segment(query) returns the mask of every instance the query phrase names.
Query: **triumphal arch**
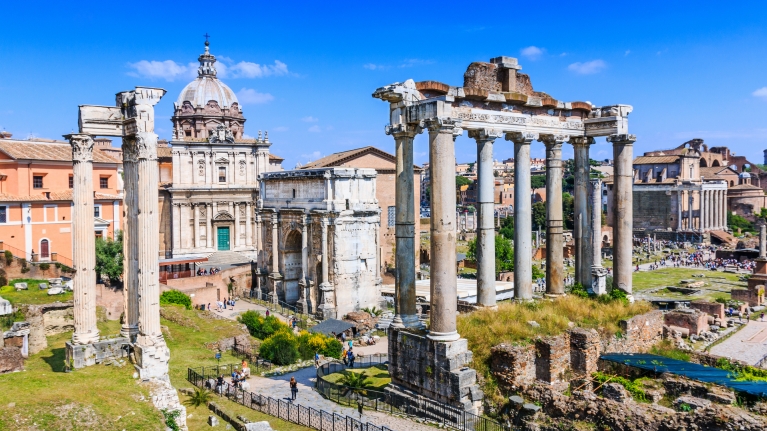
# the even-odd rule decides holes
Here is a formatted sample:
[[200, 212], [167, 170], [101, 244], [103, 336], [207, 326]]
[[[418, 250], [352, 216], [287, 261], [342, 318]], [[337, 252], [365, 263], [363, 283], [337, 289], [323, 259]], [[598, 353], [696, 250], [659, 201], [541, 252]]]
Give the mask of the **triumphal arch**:
[[[631, 293], [633, 145], [636, 137], [628, 132], [629, 105], [594, 106], [588, 102], [557, 100], [546, 93], [534, 90], [529, 76], [521, 72], [516, 58], [496, 57], [487, 62], [472, 62], [464, 74], [463, 86], [457, 87], [435, 81], [394, 83], [376, 90], [372, 96], [389, 103], [389, 122], [384, 131], [394, 137], [396, 152], [396, 313], [389, 339], [390, 370], [395, 391], [404, 396], [415, 397], [425, 396], [475, 413], [480, 413], [483, 395], [476, 383], [476, 372], [467, 366], [472, 360], [466, 341], [458, 334], [456, 324], [457, 305], [455, 157], [455, 139], [466, 130], [477, 146], [479, 224], [477, 250], [478, 272], [478, 305], [495, 307], [495, 285], [493, 145], [500, 137], [514, 145], [514, 195], [515, 249], [514, 298], [520, 301], [533, 298], [530, 179], [530, 148], [534, 141], [542, 142], [546, 149], [547, 237], [547, 295], [564, 295], [562, 188], [562, 144], [574, 146], [575, 162], [575, 207], [576, 281], [588, 286], [602, 277], [603, 270], [592, 246], [599, 239], [592, 228], [594, 217], [589, 196], [590, 183], [589, 148], [595, 137], [607, 137], [614, 150], [614, 287]], [[414, 220], [413, 138], [424, 130], [428, 131], [431, 178], [431, 312], [428, 332], [422, 328], [416, 313]]]

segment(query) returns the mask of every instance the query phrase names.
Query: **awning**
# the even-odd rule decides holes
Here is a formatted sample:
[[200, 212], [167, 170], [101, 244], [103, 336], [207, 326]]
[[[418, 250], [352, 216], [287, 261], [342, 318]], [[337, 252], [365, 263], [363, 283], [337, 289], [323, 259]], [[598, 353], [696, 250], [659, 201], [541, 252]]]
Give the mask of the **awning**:
[[178, 258], [160, 259], [159, 261], [159, 265], [162, 266], [176, 265], [179, 264], [194, 263], [205, 262], [209, 259], [205, 257], [199, 258], [192, 258], [176, 257]]
[[309, 331], [315, 333], [321, 333], [325, 335], [333, 337], [335, 332], [336, 336], [337, 335], [354, 327], [352, 324], [341, 320], [333, 319], [328, 319], [310, 328]]

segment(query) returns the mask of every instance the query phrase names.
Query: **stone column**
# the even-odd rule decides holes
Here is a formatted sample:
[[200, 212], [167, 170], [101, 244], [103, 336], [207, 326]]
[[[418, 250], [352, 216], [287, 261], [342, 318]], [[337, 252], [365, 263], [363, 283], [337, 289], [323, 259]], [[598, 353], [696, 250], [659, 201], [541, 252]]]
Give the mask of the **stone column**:
[[562, 143], [569, 137], [556, 135], [541, 135], [541, 141], [546, 145], [546, 223], [547, 227], [546, 234], [546, 282], [547, 294], [554, 295], [561, 295], [565, 293], [564, 279], [563, 234], [562, 177], [562, 162], [561, 157]]
[[210, 248], [214, 247], [213, 237], [214, 235], [212, 227], [213, 208], [211, 204], [205, 203], [206, 215], [206, 247]]
[[246, 239], [246, 243], [245, 245], [249, 248], [253, 247], [252, 235], [252, 228], [253, 230], [252, 221], [252, 205], [249, 200], [246, 204], [246, 233], [245, 231]]
[[691, 188], [688, 192], [688, 224], [687, 229], [691, 231], [693, 231], [695, 227], [694, 223], [694, 219], [693, 206], [694, 200], [693, 189]]
[[636, 139], [634, 134], [610, 135], [607, 140], [613, 144], [614, 164], [614, 199], [613, 203], [614, 269], [613, 287], [620, 288], [630, 295], [632, 291], [632, 252], [633, 230], [633, 144]]
[[515, 181], [514, 188], [514, 217], [515, 227], [514, 240], [515, 258], [514, 285], [514, 299], [519, 300], [531, 300], [533, 296], [532, 275], [532, 223], [531, 216], [532, 206], [530, 192], [531, 188], [530, 175], [530, 145], [532, 141], [538, 139], [538, 134], [513, 132], [506, 134], [506, 140], [514, 141], [514, 164], [515, 168], [514, 177]]
[[496, 307], [496, 288], [495, 284], [496, 278], [495, 255], [495, 230], [493, 225], [494, 211], [494, 186], [495, 178], [493, 174], [493, 144], [495, 140], [503, 135], [501, 131], [489, 129], [469, 130], [469, 137], [475, 139], [477, 144], [477, 209], [479, 213], [479, 224], [476, 223], [476, 213], [474, 214], [475, 226], [477, 235], [476, 244], [477, 272], [477, 305], [484, 307]]
[[321, 319], [336, 318], [335, 309], [335, 302], [333, 285], [329, 281], [329, 262], [328, 239], [328, 229], [329, 221], [326, 217], [321, 219], [321, 232], [322, 274], [322, 281], [320, 285], [320, 289], [322, 297], [318, 309], [318, 314]]
[[269, 277], [272, 281], [272, 291], [270, 295], [271, 296], [270, 300], [274, 303], [278, 303], [279, 300], [278, 293], [282, 278], [283, 278], [279, 271], [278, 261], [279, 245], [279, 232], [278, 213], [275, 211], [272, 215], [272, 271], [269, 275]]
[[235, 204], [231, 202], [229, 203], [230, 210], [233, 210], [235, 219], [234, 224], [232, 235], [234, 236], [233, 240], [230, 240], [230, 244], [231, 250], [236, 249], [240, 244], [241, 231], [240, 218], [240, 202]]
[[124, 184], [125, 193], [124, 198], [124, 221], [123, 244], [124, 261], [123, 282], [124, 315], [121, 330], [121, 335], [129, 338], [133, 343], [138, 332], [138, 297], [137, 293], [138, 257], [138, 248], [137, 243], [134, 239], [136, 235], [138, 213], [137, 208], [137, 190], [138, 183], [136, 163], [137, 157], [133, 147], [124, 145], [122, 149]]
[[678, 220], [677, 221], [677, 231], [681, 231], [683, 227], [682, 221], [683, 213], [683, 192], [681, 189], [677, 189], [677, 200], [678, 204], [677, 213]]
[[723, 230], [726, 229], [727, 225], [727, 212], [728, 214], [727, 205], [727, 190], [725, 189], [726, 190], [722, 190], [722, 220], [721, 227], [719, 227]]
[[301, 275], [298, 283], [299, 285], [299, 300], [296, 305], [299, 312], [305, 313], [309, 312], [306, 294], [306, 290], [308, 285], [307, 281], [308, 267], [307, 269], [308, 259], [308, 216], [304, 213], [302, 216], [302, 250], [301, 271]]
[[415, 286], [416, 278], [415, 255], [416, 251], [415, 236], [415, 213], [413, 143], [414, 136], [422, 131], [421, 127], [405, 124], [400, 124], [393, 126], [387, 126], [386, 133], [393, 136], [395, 140], [396, 165], [395, 194], [395, 246], [396, 250], [395, 263], [395, 316], [391, 324], [397, 327], [413, 327], [420, 326], [416, 306], [416, 293]]
[[593, 264], [591, 269], [592, 275], [592, 280], [591, 289], [596, 295], [606, 294], [606, 279], [607, 271], [602, 267], [601, 250], [601, 216], [602, 212], [601, 203], [601, 197], [602, 183], [601, 179], [595, 179], [590, 181], [591, 189], [591, 207], [592, 211], [591, 230], [592, 236], [591, 240]]
[[181, 238], [182, 236], [182, 228], [183, 224], [181, 218], [181, 204], [177, 202], [172, 203], [173, 220], [175, 221], [173, 224], [174, 227], [172, 235], [173, 235], [173, 247], [175, 251], [179, 250], [183, 247]]
[[456, 203], [455, 180], [455, 156], [454, 141], [462, 132], [460, 123], [451, 118], [439, 117], [425, 121], [429, 131], [429, 160], [432, 179], [431, 232], [431, 277], [430, 281], [431, 297], [431, 325], [428, 337], [433, 340], [452, 341], [459, 339], [456, 323], [457, 307], [456, 219], [455, 215]]
[[96, 306], [96, 291], [94, 214], [93, 172], [93, 140], [90, 135], [82, 134], [72, 134], [64, 136], [70, 141], [72, 149], [73, 171], [73, 204], [72, 217], [73, 267], [75, 271], [73, 278], [74, 302], [74, 330], [72, 342], [77, 345], [90, 344], [99, 341], [99, 332], [97, 327]]
[[195, 204], [190, 207], [193, 213], [193, 246], [196, 250], [199, 246], [199, 212], [198, 205]]
[[575, 164], [574, 177], [574, 233], [576, 258], [575, 263], [575, 281], [586, 287], [591, 286], [591, 270], [592, 265], [591, 248], [591, 218], [589, 214], [589, 181], [590, 177], [589, 146], [595, 141], [591, 137], [572, 137], [570, 141], [574, 149], [574, 160]]
[[699, 206], [699, 229], [702, 236], [706, 228], [705, 219], [705, 212], [707, 209], [705, 203], [704, 192], [702, 189], [699, 193], [699, 201], [700, 199]]

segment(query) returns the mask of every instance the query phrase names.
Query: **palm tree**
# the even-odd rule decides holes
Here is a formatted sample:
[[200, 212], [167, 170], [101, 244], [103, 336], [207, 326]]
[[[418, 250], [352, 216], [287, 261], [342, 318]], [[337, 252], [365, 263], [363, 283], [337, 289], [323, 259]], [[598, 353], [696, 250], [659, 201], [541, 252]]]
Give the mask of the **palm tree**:
[[355, 394], [362, 395], [366, 395], [367, 393], [366, 388], [370, 386], [372, 382], [368, 378], [366, 372], [361, 373], [357, 373], [350, 371], [344, 371], [342, 376], [339, 378], [338, 383], [346, 387], [344, 395], [350, 391]]
[[192, 407], [206, 406], [213, 396], [213, 394], [210, 390], [202, 388], [195, 388], [194, 394], [190, 395], [188, 399], [184, 401], [185, 405]]

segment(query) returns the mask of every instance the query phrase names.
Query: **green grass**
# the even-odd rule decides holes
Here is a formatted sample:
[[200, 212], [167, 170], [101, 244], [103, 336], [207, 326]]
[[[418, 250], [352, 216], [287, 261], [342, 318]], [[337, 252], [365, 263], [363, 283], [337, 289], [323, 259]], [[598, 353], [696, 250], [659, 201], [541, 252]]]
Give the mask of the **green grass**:
[[682, 361], [689, 362], [691, 358], [689, 353], [674, 346], [671, 340], [663, 340], [656, 344], [657, 345], [652, 346], [649, 353], [669, 358]]
[[[6, 299], [15, 305], [20, 304], [30, 304], [32, 305], [52, 303], [58, 301], [62, 302], [72, 300], [73, 296], [73, 292], [66, 292], [60, 295], [48, 295], [47, 290], [39, 290], [39, 283], [47, 283], [46, 279], [39, 280], [35, 279], [15, 279], [10, 282], [8, 286], [4, 286], [0, 287], [0, 297]], [[14, 283], [23, 282], [28, 283], [28, 290], [15, 291]]]
[[[367, 381], [371, 384], [365, 388], [367, 389], [380, 392], [391, 383], [391, 378], [389, 374], [388, 367], [385, 365], [377, 365], [373, 367], [365, 369], [349, 369], [345, 371], [359, 374], [364, 372], [367, 377]], [[344, 373], [333, 373], [325, 376], [323, 379], [332, 383], [338, 383]]]
[[[729, 291], [735, 288], [745, 288], [747, 284], [737, 279], [741, 274], [717, 272], [702, 269], [676, 268], [663, 268], [658, 270], [634, 272], [632, 277], [634, 293], [654, 288], [668, 286], [684, 286], [679, 283], [683, 280], [703, 281], [705, 285], [701, 288], [705, 291], [696, 295], [687, 295], [671, 292], [665, 290], [652, 293], [652, 296], [675, 298], [683, 298], [692, 300], [701, 299], [713, 301], [721, 297], [729, 298]], [[692, 277], [701, 274], [705, 277]]]

